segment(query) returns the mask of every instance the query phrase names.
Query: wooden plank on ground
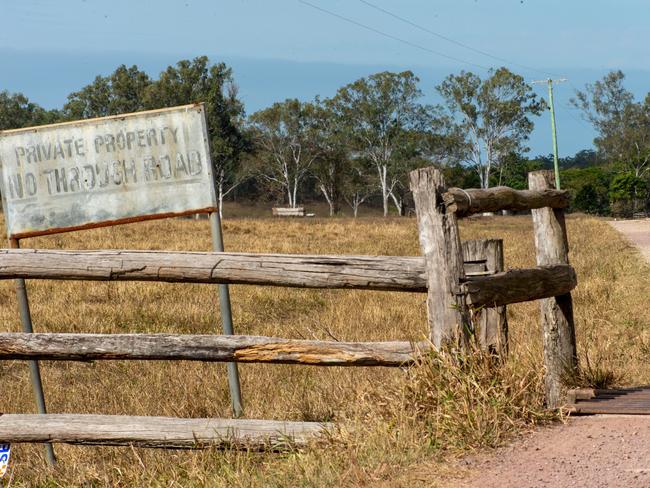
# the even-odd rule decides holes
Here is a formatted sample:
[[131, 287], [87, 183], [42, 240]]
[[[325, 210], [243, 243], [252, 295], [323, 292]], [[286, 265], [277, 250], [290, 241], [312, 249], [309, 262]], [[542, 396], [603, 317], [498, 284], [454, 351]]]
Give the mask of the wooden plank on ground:
[[305, 217], [305, 207], [293, 207], [295, 208], [287, 207], [272, 207], [272, 215], [280, 217]]
[[297, 422], [262, 420], [202, 418], [194, 419], [163, 417], [96, 415], [73, 414], [0, 414], [0, 443], [64, 443], [86, 445], [99, 445], [197, 449], [211, 446], [222, 447], [242, 447], [250, 449], [277, 449], [305, 445], [312, 439], [333, 429], [333, 424], [312, 422]]
[[650, 388], [624, 388], [622, 389], [580, 389], [568, 390], [567, 395], [568, 402], [567, 409], [574, 414], [619, 414], [642, 415], [650, 415]]
[[67, 333], [0, 333], [0, 359], [82, 360], [185, 360], [223, 362], [271, 363], [329, 366], [388, 366], [399, 367], [409, 365], [415, 361], [419, 353], [429, 348], [428, 343], [392, 342], [347, 342], [285, 339], [259, 336], [220, 335], [156, 334], [89, 334]]

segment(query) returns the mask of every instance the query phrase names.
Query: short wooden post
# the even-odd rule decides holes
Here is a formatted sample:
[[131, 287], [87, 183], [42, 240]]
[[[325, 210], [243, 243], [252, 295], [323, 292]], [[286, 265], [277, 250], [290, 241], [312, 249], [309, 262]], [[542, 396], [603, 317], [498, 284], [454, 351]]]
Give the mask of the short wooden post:
[[[544, 350], [546, 400], [548, 408], [559, 408], [564, 402], [564, 379], [577, 370], [577, 356], [572, 301], [571, 293], [540, 300]], [[537, 262], [539, 266], [561, 264], [568, 264], [568, 243], [563, 209], [540, 208], [532, 211]], [[553, 172], [544, 170], [528, 173], [529, 186], [530, 190], [542, 190], [555, 187]]]
[[437, 169], [431, 167], [411, 171], [410, 176], [410, 187], [413, 194], [418, 224], [420, 244], [425, 258], [428, 290], [427, 299], [428, 320], [433, 344], [438, 349], [449, 347], [452, 349], [463, 348], [467, 345], [471, 332], [471, 323], [468, 308], [460, 289], [460, 283], [465, 277], [462, 252], [456, 215], [452, 213], [446, 214], [442, 196], [446, 189], [442, 173]]
[[[489, 351], [498, 356], [505, 357], [508, 351], [508, 334], [506, 306], [482, 309], [478, 318], [474, 318], [475, 332], [481, 349]], [[503, 239], [483, 239], [477, 240], [461, 241], [464, 263], [485, 261], [485, 271], [490, 274], [494, 274], [504, 270]]]

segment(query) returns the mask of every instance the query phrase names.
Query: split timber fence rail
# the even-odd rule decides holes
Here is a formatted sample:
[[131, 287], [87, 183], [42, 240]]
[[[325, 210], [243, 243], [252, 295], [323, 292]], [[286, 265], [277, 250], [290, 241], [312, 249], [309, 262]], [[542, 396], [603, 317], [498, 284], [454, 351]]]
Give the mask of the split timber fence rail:
[[[481, 190], [447, 189], [441, 173], [432, 167], [413, 171], [410, 175], [423, 257], [419, 257], [122, 251], [73, 251], [10, 249], [0, 250], [0, 279], [114, 280], [266, 285], [270, 286], [382, 290], [426, 293], [430, 342], [337, 342], [234, 335], [0, 333], [0, 360], [180, 360], [275, 363], [327, 366], [383, 366], [402, 367], [413, 363], [426, 349], [447, 347], [461, 351], [475, 335], [482, 346], [504, 355], [507, 348], [506, 304], [541, 299], [547, 403], [551, 407], [562, 405], [562, 376], [566, 369], [577, 367], [570, 291], [576, 286], [576, 276], [569, 262], [563, 209], [569, 204], [569, 194], [552, 188], [552, 175], [542, 171], [529, 174], [529, 190], [519, 191], [504, 187]], [[278, 447], [286, 443], [301, 444], [332, 425], [316, 423], [234, 419], [197, 419], [67, 414], [4, 414], [0, 416], [0, 442], [60, 442], [76, 444], [187, 448], [240, 445], [250, 448]], [[504, 210], [532, 210], [538, 267], [503, 271], [503, 252], [500, 240], [460, 242], [457, 219], [484, 212]]]

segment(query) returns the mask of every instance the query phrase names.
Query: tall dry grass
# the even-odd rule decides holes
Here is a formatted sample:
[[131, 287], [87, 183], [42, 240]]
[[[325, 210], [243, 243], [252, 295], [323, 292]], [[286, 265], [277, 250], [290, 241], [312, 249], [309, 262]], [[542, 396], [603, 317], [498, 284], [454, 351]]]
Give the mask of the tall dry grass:
[[[283, 365], [239, 365], [247, 417], [341, 422], [345, 429], [323, 443], [304, 450], [280, 454], [209, 450], [197, 452], [55, 445], [59, 461], [55, 469], [45, 467], [42, 446], [14, 445], [11, 465], [13, 486], [418, 486], [430, 486], [444, 467], [447, 454], [498, 445], [511, 435], [553, 417], [543, 410], [541, 352], [538, 305], [529, 303], [509, 307], [511, 355], [502, 367], [479, 356], [472, 361], [457, 365], [452, 359], [432, 356], [410, 370], [371, 368], [321, 368]], [[581, 217], [568, 219], [572, 263], [578, 272], [579, 285], [574, 294], [579, 352], [587, 383], [610, 374], [624, 384], [648, 383], [650, 368], [645, 360], [650, 346], [650, 312], [643, 298], [650, 279], [639, 257], [604, 221]], [[188, 362], [151, 362], [99, 361], [94, 363], [42, 362], [42, 369], [49, 412], [65, 412], [194, 417], [230, 415], [225, 365]], [[350, 340], [421, 340], [427, 334], [424, 295], [385, 292], [308, 290], [233, 285], [231, 289], [235, 328], [238, 333], [287, 337]], [[151, 283], [98, 283], [30, 281], [28, 285], [36, 331], [69, 332], [143, 332], [210, 333], [220, 330], [216, 286]], [[228, 250], [255, 252], [412, 255], [420, 254], [414, 219], [255, 220], [243, 219], [224, 222], [225, 245]], [[168, 220], [32, 239], [22, 243], [28, 247], [82, 249], [110, 248], [210, 250], [209, 228], [206, 221]], [[510, 217], [463, 221], [461, 231], [463, 239], [503, 237], [507, 267], [534, 266], [534, 251], [530, 218]], [[0, 362], [0, 412], [34, 412], [34, 405], [25, 362]], [[20, 331], [13, 283], [4, 281], [0, 285], [0, 331]]]

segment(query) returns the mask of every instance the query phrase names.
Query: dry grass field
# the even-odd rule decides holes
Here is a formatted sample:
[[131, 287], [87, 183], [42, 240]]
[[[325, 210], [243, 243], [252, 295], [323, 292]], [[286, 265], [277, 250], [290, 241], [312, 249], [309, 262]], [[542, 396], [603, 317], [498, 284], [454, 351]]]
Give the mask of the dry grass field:
[[[238, 486], [429, 486], [450, 469], [446, 461], [457, 454], [501, 444], [512, 435], [556, 418], [544, 411], [542, 401], [541, 336], [537, 303], [509, 306], [511, 353], [508, 362], [497, 367], [478, 357], [461, 366], [435, 356], [408, 371], [383, 368], [323, 368], [282, 365], [239, 365], [247, 417], [340, 422], [345, 427], [334, 436], [307, 449], [281, 454], [228, 451], [173, 451], [55, 445], [59, 464], [50, 470], [44, 465], [42, 445], [13, 445], [10, 469], [11, 486]], [[568, 218], [571, 259], [580, 280], [574, 295], [580, 361], [584, 372], [580, 384], [643, 384], [650, 378], [650, 310], [644, 295], [650, 286], [650, 274], [637, 255], [604, 221], [586, 217]], [[230, 415], [225, 365], [188, 362], [150, 362], [100, 361], [94, 363], [46, 362], [41, 363], [49, 412], [65, 412], [196, 417]], [[286, 337], [349, 340], [420, 340], [427, 334], [424, 295], [361, 291], [333, 291], [233, 286], [231, 290], [235, 326], [237, 333]], [[31, 281], [29, 287], [35, 330], [57, 332], [140, 332], [211, 333], [220, 329], [216, 286], [208, 285]], [[237, 220], [224, 221], [225, 246], [229, 251], [297, 253], [419, 255], [415, 219], [371, 219]], [[83, 249], [110, 248], [193, 250], [210, 250], [209, 226], [206, 221], [166, 220], [26, 240], [23, 247]], [[534, 266], [531, 217], [499, 217], [464, 221], [460, 227], [463, 239], [503, 237], [507, 267]], [[34, 406], [26, 363], [10, 361], [0, 363], [0, 412], [34, 412]], [[0, 331], [21, 330], [12, 281], [0, 282]]]

